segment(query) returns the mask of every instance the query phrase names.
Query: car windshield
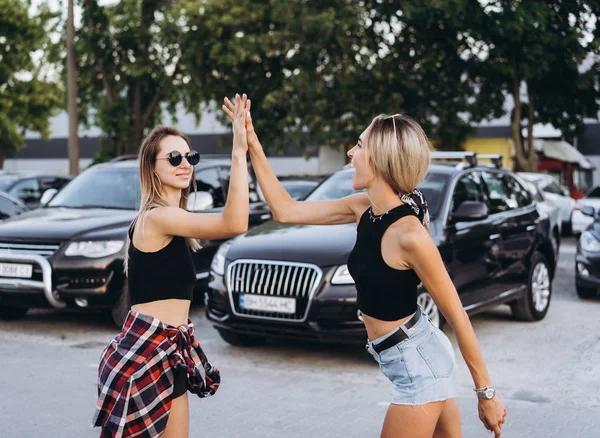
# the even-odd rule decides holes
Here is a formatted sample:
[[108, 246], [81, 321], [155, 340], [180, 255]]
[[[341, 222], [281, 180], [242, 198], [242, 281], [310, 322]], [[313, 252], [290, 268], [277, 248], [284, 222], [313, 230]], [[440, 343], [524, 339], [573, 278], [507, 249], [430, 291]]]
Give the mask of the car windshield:
[[111, 168], [100, 167], [89, 169], [75, 178], [58, 193], [46, 206], [51, 207], [88, 208], [108, 208], [134, 210], [138, 209], [140, 196], [140, 185], [137, 167], [127, 168]]
[[[352, 187], [352, 176], [355, 170], [343, 170], [335, 173], [321, 183], [306, 199], [307, 201], [314, 200], [332, 200], [341, 198], [356, 193], [364, 192], [364, 190], [355, 191]], [[431, 217], [436, 217], [439, 211], [448, 182], [448, 176], [444, 174], [430, 171], [422, 183], [419, 188], [423, 193], [428, 204]]]
[[19, 179], [19, 177], [17, 176], [4, 176], [0, 177], [0, 190], [7, 190], [13, 183]]

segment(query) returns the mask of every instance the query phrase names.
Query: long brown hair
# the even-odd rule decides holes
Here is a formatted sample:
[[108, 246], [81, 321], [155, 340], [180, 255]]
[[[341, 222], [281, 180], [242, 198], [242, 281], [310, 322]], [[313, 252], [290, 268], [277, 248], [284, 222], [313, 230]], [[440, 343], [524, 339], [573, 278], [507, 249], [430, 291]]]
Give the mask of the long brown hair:
[[[192, 148], [190, 138], [175, 128], [166, 126], [158, 125], [144, 138], [139, 151], [141, 192], [141, 200], [138, 215], [132, 220], [131, 228], [139, 222], [143, 232], [145, 213], [153, 208], [160, 207], [164, 207], [168, 205], [163, 196], [162, 187], [162, 183], [155, 171], [156, 158], [160, 149], [160, 143], [163, 138], [170, 136], [176, 136], [180, 137]], [[179, 207], [185, 210], [187, 209], [190, 186], [181, 190], [181, 197], [179, 203]], [[200, 247], [198, 240], [193, 238], [186, 238], [188, 245], [193, 251], [197, 251]], [[129, 238], [127, 238], [126, 253], [124, 267], [126, 274], [128, 270], [128, 255], [131, 242]], [[197, 189], [194, 172], [192, 172], [192, 182], [195, 192]]]

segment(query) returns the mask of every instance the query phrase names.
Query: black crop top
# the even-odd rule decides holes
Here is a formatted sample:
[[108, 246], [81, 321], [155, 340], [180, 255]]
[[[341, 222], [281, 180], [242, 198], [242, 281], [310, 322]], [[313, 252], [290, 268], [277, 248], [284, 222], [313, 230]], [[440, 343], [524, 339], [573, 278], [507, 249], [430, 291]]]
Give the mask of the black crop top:
[[185, 299], [192, 300], [194, 287], [196, 283], [196, 273], [191, 253], [185, 238], [180, 236], [174, 236], [170, 243], [160, 250], [153, 252], [143, 252], [135, 248], [133, 242], [133, 225], [129, 228], [130, 245], [128, 255], [128, 287], [132, 305], [166, 299]]
[[371, 207], [362, 215], [357, 228], [357, 239], [354, 247], [348, 258], [348, 269], [355, 282], [359, 308], [364, 314], [381, 320], [390, 321], [398, 320], [410, 315], [417, 310], [417, 290], [420, 280], [414, 270], [400, 270], [392, 268], [385, 263], [381, 251], [382, 236], [389, 226], [404, 216], [415, 214], [411, 207], [407, 204], [403, 204], [379, 216], [372, 216]]

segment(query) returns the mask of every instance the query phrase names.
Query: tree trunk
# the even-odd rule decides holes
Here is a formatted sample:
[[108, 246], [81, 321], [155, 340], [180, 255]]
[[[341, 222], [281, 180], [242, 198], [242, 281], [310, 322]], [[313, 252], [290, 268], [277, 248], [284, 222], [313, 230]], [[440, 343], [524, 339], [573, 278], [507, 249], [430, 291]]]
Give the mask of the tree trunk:
[[527, 87], [528, 93], [528, 129], [527, 148], [526, 152], [527, 162], [527, 171], [537, 171], [538, 162], [537, 157], [537, 153], [533, 146], [533, 129], [535, 121], [535, 106], [534, 97], [535, 93], [529, 83]]
[[514, 103], [513, 115], [511, 123], [512, 133], [512, 137], [515, 148], [515, 158], [513, 166], [515, 170], [522, 170], [526, 168], [526, 159], [524, 156], [524, 152], [521, 133], [521, 111], [520, 88], [520, 78], [516, 70], [513, 76], [512, 92]]
[[127, 145], [127, 151], [130, 152], [137, 151], [140, 143], [144, 128], [142, 118], [143, 118], [141, 106], [141, 79], [137, 78], [135, 82], [134, 88], [133, 105], [132, 111], [133, 115], [133, 132], [131, 137], [131, 141], [129, 145]]
[[4, 163], [5, 159], [4, 155], [0, 153], [0, 170], [3, 169], [4, 169]]
[[78, 129], [77, 98], [78, 87], [77, 83], [75, 57], [74, 36], [75, 34], [73, 16], [74, 0], [68, 0], [68, 7], [67, 34], [67, 48], [68, 96], [68, 107], [69, 129], [68, 147], [69, 163], [69, 171], [70, 175], [77, 175], [79, 172], [79, 152]]

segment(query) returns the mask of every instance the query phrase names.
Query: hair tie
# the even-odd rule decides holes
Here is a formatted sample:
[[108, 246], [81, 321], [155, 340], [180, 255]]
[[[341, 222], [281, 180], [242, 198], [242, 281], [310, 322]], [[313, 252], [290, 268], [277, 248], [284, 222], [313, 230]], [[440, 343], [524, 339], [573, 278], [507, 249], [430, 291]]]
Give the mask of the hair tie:
[[430, 220], [428, 206], [427, 202], [422, 192], [415, 188], [412, 192], [405, 194], [401, 195], [401, 200], [410, 206], [423, 225], [427, 227], [429, 226]]

